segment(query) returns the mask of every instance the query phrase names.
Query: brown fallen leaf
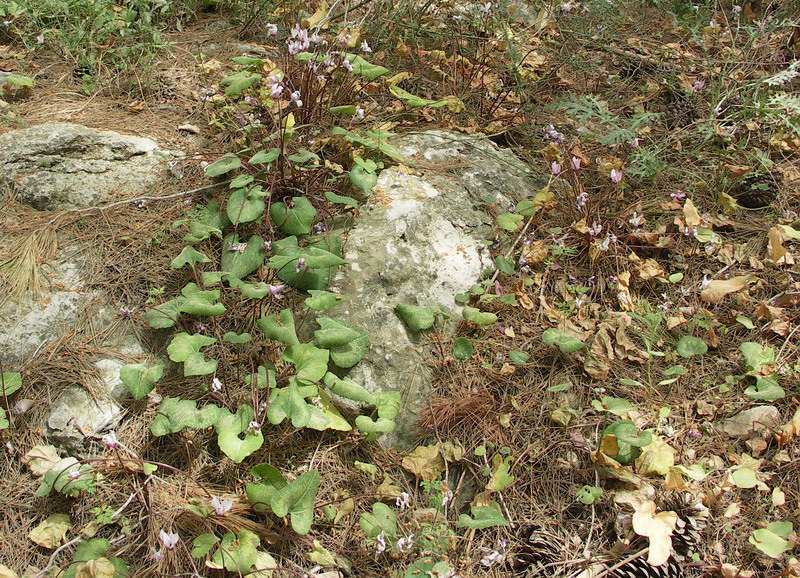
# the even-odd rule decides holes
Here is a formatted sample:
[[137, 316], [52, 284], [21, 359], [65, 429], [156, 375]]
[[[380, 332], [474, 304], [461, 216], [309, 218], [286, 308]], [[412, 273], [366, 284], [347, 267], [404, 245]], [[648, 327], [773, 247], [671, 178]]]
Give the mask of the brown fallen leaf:
[[50, 549], [55, 549], [61, 545], [68, 531], [72, 528], [69, 515], [59, 513], [51, 515], [34, 528], [29, 534], [29, 539], [40, 546]]
[[700, 225], [703, 221], [691, 199], [687, 198], [684, 204], [683, 209], [684, 221], [685, 225], [691, 229]]
[[793, 265], [795, 262], [794, 256], [789, 252], [783, 244], [787, 237], [784, 231], [781, 227], [771, 227], [768, 232], [768, 239], [767, 258], [771, 260], [775, 266]]
[[787, 423], [783, 425], [780, 431], [775, 436], [781, 446], [788, 444], [793, 438], [800, 434], [800, 407], [798, 407], [793, 416]]
[[634, 311], [634, 305], [630, 291], [630, 284], [631, 272], [626, 271], [619, 274], [617, 282], [617, 296], [620, 306], [623, 311]]
[[726, 280], [712, 280], [709, 284], [701, 293], [701, 300], [707, 303], [717, 303], [729, 294], [741, 291], [748, 287], [750, 284], [755, 283], [758, 279], [755, 275], [749, 274], [734, 277]]
[[113, 578], [116, 571], [112, 563], [107, 558], [100, 558], [86, 562], [78, 567], [75, 574], [75, 578]]

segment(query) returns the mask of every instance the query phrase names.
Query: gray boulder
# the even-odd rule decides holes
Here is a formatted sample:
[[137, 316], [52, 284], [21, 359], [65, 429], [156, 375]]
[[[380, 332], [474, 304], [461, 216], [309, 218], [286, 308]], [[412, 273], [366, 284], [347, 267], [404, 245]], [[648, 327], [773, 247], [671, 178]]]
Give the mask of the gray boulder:
[[158, 181], [163, 162], [173, 159], [174, 153], [161, 151], [154, 140], [84, 127], [80, 125], [63, 123], [44, 123], [0, 135], [0, 186], [9, 188], [19, 201], [39, 210], [86, 207], [102, 203], [116, 193], [132, 194], [148, 192]]
[[395, 432], [384, 439], [385, 444], [401, 448], [412, 445], [416, 434], [414, 428], [431, 390], [431, 371], [427, 364], [428, 357], [419, 337], [405, 328], [392, 309], [399, 304], [438, 307], [450, 316], [448, 331], [454, 330], [461, 316], [461, 309], [453, 300], [457, 293], [468, 291], [491, 263], [485, 240], [494, 238], [494, 221], [484, 208], [486, 203], [495, 204], [497, 212], [507, 211], [519, 200], [532, 197], [546, 182], [535, 178], [521, 161], [486, 138], [434, 131], [397, 138], [392, 142], [415, 168], [393, 167], [382, 172], [368, 204], [362, 210], [348, 236], [344, 258], [350, 263], [340, 271], [332, 285], [348, 298], [344, 304], [325, 313], [368, 332], [372, 344], [364, 359], [350, 371], [349, 377], [372, 392], [398, 390], [402, 393], [403, 403]]

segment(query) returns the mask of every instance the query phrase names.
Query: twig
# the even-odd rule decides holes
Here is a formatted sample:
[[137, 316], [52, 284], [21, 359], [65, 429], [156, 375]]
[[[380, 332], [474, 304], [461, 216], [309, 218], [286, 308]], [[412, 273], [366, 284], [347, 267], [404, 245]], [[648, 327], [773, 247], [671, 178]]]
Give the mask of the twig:
[[119, 206], [144, 201], [160, 201], [185, 196], [206, 190], [229, 183], [229, 180], [189, 190], [162, 196], [143, 196], [114, 202], [101, 206], [95, 206], [78, 209], [69, 209], [60, 213], [47, 222], [45, 227], [52, 225], [58, 220], [63, 217], [70, 214], [79, 214], [93, 212], [104, 212]]
[[608, 569], [603, 571], [593, 578], [602, 578], [609, 575], [629, 562], [645, 554], [649, 551], [649, 547], [646, 547], [641, 550], [631, 555]]

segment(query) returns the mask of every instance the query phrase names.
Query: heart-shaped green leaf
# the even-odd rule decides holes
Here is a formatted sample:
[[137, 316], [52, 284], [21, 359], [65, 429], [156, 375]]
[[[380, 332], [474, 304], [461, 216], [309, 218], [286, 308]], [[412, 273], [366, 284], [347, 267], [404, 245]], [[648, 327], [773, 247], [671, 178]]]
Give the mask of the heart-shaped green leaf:
[[267, 338], [289, 345], [294, 345], [301, 344], [296, 334], [294, 319], [291, 309], [286, 308], [280, 311], [277, 317], [271, 314], [261, 318], [257, 322], [258, 327]]
[[307, 291], [311, 295], [303, 301], [309, 308], [318, 311], [325, 311], [343, 302], [345, 299], [344, 295], [323, 290], [312, 290]]
[[493, 313], [487, 312], [483, 312], [476, 308], [465, 306], [462, 311], [462, 315], [465, 320], [476, 325], [481, 326], [489, 325], [497, 321], [497, 316]]
[[246, 243], [240, 243], [238, 234], [230, 234], [223, 241], [221, 261], [221, 270], [229, 272], [229, 277], [238, 279], [242, 279], [259, 268], [264, 263], [264, 255], [263, 248], [264, 242], [262, 238], [256, 235], [251, 236]]
[[156, 382], [160, 380], [163, 376], [164, 364], [160, 363], [151, 367], [141, 363], [139, 364], [129, 364], [124, 366], [120, 371], [120, 379], [127, 389], [136, 400], [143, 398], [154, 388]]
[[251, 430], [249, 426], [253, 420], [254, 414], [253, 408], [246, 404], [239, 407], [235, 415], [226, 410], [221, 410], [215, 425], [218, 436], [217, 441], [220, 448], [233, 462], [240, 463], [263, 445], [264, 438], [260, 430]]
[[691, 336], [682, 336], [677, 345], [676, 350], [679, 355], [686, 358], [704, 354], [709, 350], [706, 344], [702, 339]]
[[241, 167], [241, 159], [236, 155], [232, 153], [229, 153], [205, 168], [205, 175], [210, 178], [218, 177]]
[[299, 235], [311, 233], [313, 222], [317, 214], [316, 210], [309, 200], [305, 197], [293, 197], [291, 203], [292, 207], [288, 207], [284, 202], [273, 203], [270, 208], [269, 215], [274, 224], [284, 233], [288, 235]]
[[292, 529], [298, 534], [305, 535], [310, 531], [313, 520], [314, 510], [314, 503], [320, 482], [319, 472], [313, 470], [303, 474], [296, 479], [274, 493], [271, 498], [271, 506], [274, 514], [280, 517], [290, 516]]
[[434, 324], [438, 313], [438, 309], [428, 306], [407, 305], [399, 304], [394, 309], [396, 314], [405, 325], [413, 331], [417, 332], [431, 328]]
[[321, 328], [314, 333], [317, 344], [330, 350], [330, 357], [337, 366], [347, 368], [354, 366], [362, 359], [369, 347], [370, 341], [367, 333], [350, 325], [340, 321], [325, 317], [316, 319]]
[[2, 372], [0, 375], [0, 399], [9, 396], [21, 388], [22, 382], [21, 373], [17, 372]]
[[465, 527], [473, 529], [484, 529], [492, 527], [504, 527], [510, 525], [498, 508], [489, 506], [472, 506], [471, 511], [472, 517], [466, 514], [461, 514], [456, 525], [459, 527]]
[[226, 212], [231, 222], [235, 225], [242, 223], [254, 221], [259, 218], [265, 209], [266, 205], [263, 199], [264, 193], [262, 187], [258, 186], [250, 188], [241, 188], [233, 192], [228, 200], [226, 207]]
[[469, 359], [473, 354], [473, 346], [469, 339], [462, 337], [454, 339], [453, 346], [453, 354], [455, 359], [462, 360]]
[[545, 345], [557, 345], [562, 352], [567, 353], [572, 353], [580, 350], [584, 348], [585, 344], [575, 337], [555, 328], [551, 328], [544, 331], [542, 335], [542, 340]]
[[165, 399], [158, 408], [158, 415], [154, 418], [150, 428], [152, 434], [157, 437], [182, 431], [184, 428], [203, 429], [213, 426], [216, 422], [222, 410], [214, 404], [208, 404], [198, 411], [196, 400], [185, 400], [175, 397]]
[[317, 382], [321, 380], [327, 372], [328, 361], [330, 355], [328, 350], [318, 348], [310, 344], [294, 344], [284, 350], [283, 359], [295, 365], [297, 372], [297, 378], [307, 382]]
[[211, 261], [211, 259], [203, 253], [196, 250], [191, 246], [186, 246], [179, 255], [174, 258], [170, 264], [170, 268], [179, 269], [188, 264], [192, 266], [198, 263], [207, 263]]
[[397, 524], [395, 515], [391, 508], [382, 502], [375, 502], [372, 507], [372, 512], [365, 512], [361, 514], [359, 521], [359, 525], [364, 534], [371, 538], [377, 538], [382, 532], [387, 539], [392, 540], [397, 536]]

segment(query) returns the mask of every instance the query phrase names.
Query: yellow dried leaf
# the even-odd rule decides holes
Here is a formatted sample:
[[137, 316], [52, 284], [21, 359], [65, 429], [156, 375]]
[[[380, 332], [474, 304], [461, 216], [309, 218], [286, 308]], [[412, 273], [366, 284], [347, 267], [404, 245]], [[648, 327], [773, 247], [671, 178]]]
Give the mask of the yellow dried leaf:
[[0, 578], [19, 578], [18, 574], [10, 568], [4, 565], [0, 565]]
[[528, 266], [535, 266], [543, 262], [549, 256], [549, 250], [546, 241], [533, 241], [528, 247], [523, 255]]
[[61, 545], [68, 531], [72, 528], [69, 515], [60, 513], [51, 515], [34, 528], [29, 534], [29, 539], [40, 546], [50, 549], [55, 549]]
[[649, 258], [637, 264], [638, 268], [638, 276], [640, 279], [645, 281], [660, 277], [664, 277], [666, 273], [665, 269], [655, 260]]
[[[304, 28], [309, 29], [317, 26], [327, 18], [330, 10], [327, 1], [323, 0], [318, 9], [310, 16], [308, 18], [302, 19], [301, 23]], [[325, 29], [330, 25], [324, 22], [321, 28]]]
[[784, 247], [783, 243], [787, 237], [782, 227], [771, 227], [768, 232], [768, 247], [767, 258], [771, 260], [776, 266], [787, 265], [793, 265], [795, 262], [794, 256]]
[[25, 454], [21, 461], [28, 466], [32, 473], [36, 476], [42, 476], [61, 460], [55, 447], [51, 445], [37, 445]]
[[75, 574], [75, 578], [113, 578], [115, 574], [115, 568], [111, 562], [105, 558], [99, 558], [85, 563], [78, 567]]
[[617, 284], [617, 296], [620, 306], [623, 311], [633, 311], [634, 305], [629, 288], [630, 286], [630, 281], [631, 273], [627, 271], [619, 274]]
[[642, 504], [640, 508], [635, 511], [632, 517], [632, 527], [637, 534], [648, 538], [650, 543], [647, 562], [654, 566], [661, 566], [667, 562], [672, 552], [672, 543], [671, 536], [679, 521], [677, 514], [671, 511], [656, 513], [656, 503], [650, 500]]
[[707, 303], [717, 303], [726, 295], [744, 290], [749, 285], [757, 281], [757, 276], [750, 274], [733, 277], [727, 280], [712, 280], [709, 284], [701, 293], [701, 300]]
[[690, 491], [690, 488], [681, 473], [671, 469], [667, 473], [665, 477], [664, 487], [669, 490]]
[[685, 225], [691, 229], [700, 225], [703, 221], [691, 199], [687, 198], [684, 204], [683, 209], [684, 221]]
[[670, 468], [675, 465], [675, 458], [676, 450], [661, 438], [654, 436], [653, 441], [642, 449], [640, 455], [635, 459], [636, 472], [643, 476], [665, 476], [670, 472]]
[[736, 213], [740, 208], [735, 198], [730, 195], [726, 193], [720, 193], [717, 198], [717, 203], [720, 208], [725, 215], [731, 215]]
[[[354, 509], [355, 504], [353, 498], [346, 498], [341, 504], [337, 510], [334, 520], [335, 525], [339, 523], [342, 519], [351, 513]], [[398, 493], [391, 497], [396, 497], [400, 495], [400, 491]]]
[[409, 72], [400, 72], [387, 79], [384, 80], [385, 84], [392, 86], [404, 81], [413, 77], [413, 74]]

